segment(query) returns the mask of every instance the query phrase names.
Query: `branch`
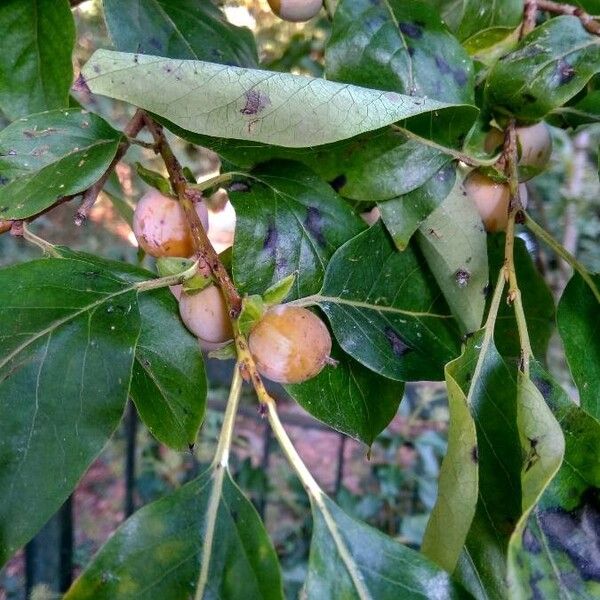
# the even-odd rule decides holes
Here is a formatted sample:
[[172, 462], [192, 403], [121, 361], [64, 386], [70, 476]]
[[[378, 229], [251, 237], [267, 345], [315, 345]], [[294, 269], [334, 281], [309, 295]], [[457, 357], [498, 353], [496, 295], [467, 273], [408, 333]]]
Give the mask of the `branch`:
[[123, 131], [125, 138], [119, 145], [115, 156], [107, 169], [97, 181], [89, 188], [84, 192], [82, 201], [74, 217], [74, 221], [75, 225], [80, 226], [86, 222], [90, 211], [94, 205], [100, 193], [103, 189], [108, 179], [129, 148], [131, 143], [129, 138], [133, 138], [144, 128], [144, 119], [143, 112], [138, 109]]
[[568, 15], [577, 17], [581, 22], [583, 27], [589, 32], [596, 35], [600, 35], [600, 23], [589, 14], [579, 7], [567, 4], [564, 4], [550, 0], [537, 0], [537, 6], [539, 10], [543, 10], [555, 14]]
[[538, 0], [525, 0], [524, 5], [524, 16], [523, 21], [519, 35], [520, 39], [524, 37], [534, 29], [536, 24], [536, 20], [538, 7]]

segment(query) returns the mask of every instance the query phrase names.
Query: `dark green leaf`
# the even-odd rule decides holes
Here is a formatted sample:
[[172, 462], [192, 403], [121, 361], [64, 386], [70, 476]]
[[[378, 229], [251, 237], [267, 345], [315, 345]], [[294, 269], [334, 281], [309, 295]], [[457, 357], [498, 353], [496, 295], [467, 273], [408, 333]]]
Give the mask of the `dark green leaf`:
[[420, 554], [394, 541], [380, 532], [350, 517], [328, 498], [321, 496], [318, 502], [313, 502], [313, 531], [308, 574], [304, 589], [305, 598], [314, 599], [369, 599], [386, 600], [436, 598], [447, 600], [468, 597], [462, 589], [450, 579], [449, 575], [430, 562]]
[[318, 376], [304, 383], [285, 386], [288, 393], [310, 414], [331, 427], [365, 443], [370, 446], [379, 433], [388, 425], [395, 415], [403, 395], [403, 384], [379, 377], [343, 353], [336, 345], [331, 356], [339, 363], [335, 366], [327, 365]]
[[[574, 379], [579, 391], [581, 407], [594, 417], [600, 420], [600, 305], [590, 288], [579, 274], [575, 273], [565, 289], [559, 304], [557, 317], [558, 327], [564, 346], [567, 359]], [[596, 284], [597, 289], [600, 289], [600, 275], [594, 275], [593, 280]]]
[[334, 255], [328, 265], [322, 291], [313, 297], [328, 316], [337, 340], [345, 351], [364, 365], [383, 376], [402, 381], [440, 379], [443, 373], [443, 366], [458, 354], [459, 333], [439, 290], [422, 257], [412, 247], [399, 253], [381, 224], [377, 224], [343, 245]]
[[63, 196], [78, 194], [96, 182], [108, 167], [115, 155], [121, 138], [120, 134], [109, 126], [105, 121], [93, 114], [79, 109], [68, 109], [37, 114], [16, 121], [0, 132], [0, 179], [6, 183], [1, 187], [0, 208], [0, 218], [21, 219], [38, 213], [51, 205]]
[[[455, 133], [454, 123], [472, 123], [477, 112], [474, 107], [462, 104], [447, 104], [421, 97], [414, 97], [290, 74], [223, 66], [207, 62], [182, 60], [97, 50], [81, 72], [92, 92], [123, 100], [150, 111], [189, 131], [206, 135], [255, 141], [290, 147], [317, 146], [353, 137], [412, 117], [426, 115], [414, 123], [417, 130], [435, 131], [435, 124], [448, 121], [451, 127], [436, 127], [442, 133], [448, 131]], [[411, 118], [406, 127], [413, 127]]]
[[548, 20], [523, 39], [515, 51], [498, 61], [488, 76], [486, 83], [486, 100], [492, 109], [502, 113], [513, 115], [525, 121], [539, 120], [552, 110], [564, 104], [582, 89], [590, 78], [600, 70], [600, 38], [586, 31], [579, 18], [570, 16], [562, 16]]
[[470, 201], [459, 178], [448, 195], [419, 227], [417, 241], [434, 276], [447, 302], [463, 333], [470, 333], [478, 329], [481, 325], [485, 307], [486, 292], [489, 280], [487, 253], [487, 237], [478, 211], [474, 203]]
[[[600, 122], [600, 91], [591, 91], [585, 95], [582, 99], [572, 105], [568, 105], [556, 108], [551, 112], [551, 117], [560, 117], [565, 124], [571, 127], [575, 128], [581, 125], [589, 123], [596, 123]], [[563, 123], [559, 119], [559, 124]]]
[[200, 2], [193, 0], [135, 0], [124, 3], [120, 0], [103, 0], [104, 13], [109, 32], [115, 46], [118, 50], [171, 58], [204, 60], [224, 64], [250, 67], [258, 65], [257, 51], [251, 31], [246, 28], [236, 27], [227, 22], [224, 16], [211, 0]]
[[[458, 38], [463, 40], [464, 45], [470, 48], [476, 48], [487, 47], [504, 37], [519, 24], [522, 18], [523, 8], [523, 0], [499, 0], [492, 2], [482, 2], [478, 0], [461, 0], [462, 8], [461, 20], [456, 32]], [[458, 11], [459, 7], [454, 8]]]
[[[129, 600], [187, 600], [194, 596], [201, 561], [209, 560], [207, 588], [203, 597], [227, 600], [279, 600], [283, 598], [280, 572], [275, 551], [254, 508], [231, 479], [229, 473], [224, 469], [222, 490], [215, 505], [211, 507], [210, 500], [215, 484], [215, 472], [211, 469], [173, 493], [139, 510], [117, 530], [65, 596], [65, 600]], [[212, 510], [216, 511], [215, 541], [209, 557], [203, 556], [203, 544], [206, 534], [206, 515]]]
[[43, 259], [0, 270], [0, 321], [3, 325], [0, 340], [0, 458], [0, 563], [4, 562], [42, 526], [68, 496], [85, 470], [100, 451], [119, 422], [128, 394], [135, 348], [140, 329], [137, 295], [133, 286], [114, 277], [111, 273], [82, 261], [65, 259]]
[[289, 299], [296, 298], [314, 293], [319, 290], [327, 263], [335, 250], [346, 241], [364, 229], [364, 225], [352, 212], [346, 203], [324, 182], [309, 169], [297, 163], [277, 161], [259, 167], [248, 182], [250, 190], [242, 192], [229, 192], [230, 198], [236, 210], [237, 219], [235, 242], [233, 252], [233, 275], [237, 286], [246, 293], [262, 293], [270, 286], [288, 275], [297, 274]]
[[73, 79], [72, 54], [75, 38], [75, 27], [68, 0], [3, 0], [0, 4], [0, 27], [3, 37], [0, 59], [0, 110], [11, 120], [33, 113], [69, 106], [69, 90]]
[[597, 524], [600, 518], [600, 505], [597, 492], [600, 487], [600, 423], [578, 407], [538, 365], [533, 365], [532, 379], [562, 427], [565, 437], [565, 457], [561, 467], [512, 543], [509, 566], [511, 597], [522, 598], [596, 598], [600, 587], [600, 560], [597, 547]]
[[[547, 284], [534, 263], [523, 240], [516, 238], [514, 249], [514, 258], [517, 280], [522, 283], [520, 288], [530, 340], [534, 356], [543, 361], [546, 355], [550, 338], [555, 327], [555, 309], [553, 296]], [[520, 356], [520, 346], [518, 332], [513, 307], [504, 302], [501, 303], [495, 331], [495, 343], [501, 355], [516, 362]], [[490, 263], [490, 273], [495, 277], [504, 264], [504, 256], [505, 238], [504, 234], [488, 235], [488, 252]]]
[[378, 204], [383, 222], [393, 238], [395, 243], [399, 250], [403, 250], [407, 247], [412, 236], [419, 227], [431, 213], [435, 209], [442, 203], [454, 185], [456, 171], [452, 165], [448, 165], [440, 170], [423, 185], [409, 193]]
[[409, 95], [425, 96], [448, 102], [473, 103], [473, 67], [469, 56], [448, 30], [440, 18], [425, 2], [418, 0], [340, 0], [334, 17], [331, 37], [326, 48], [326, 75], [331, 79], [383, 90], [393, 90]]
[[145, 167], [141, 163], [137, 162], [136, 165], [136, 171], [139, 177], [148, 185], [156, 189], [165, 195], [174, 195], [169, 180], [161, 174]]
[[[167, 289], [159, 289], [142, 293], [138, 299], [139, 310], [141, 318], [141, 330], [136, 349], [130, 393], [143, 422], [158, 440], [177, 450], [185, 450], [194, 443], [205, 412], [207, 385], [203, 362], [197, 340], [182, 323], [179, 317], [176, 301]], [[155, 278], [154, 274], [121, 262], [107, 260], [94, 256], [59, 248], [60, 253], [64, 256], [86, 262], [92, 268], [100, 268], [127, 282], [133, 283]]]

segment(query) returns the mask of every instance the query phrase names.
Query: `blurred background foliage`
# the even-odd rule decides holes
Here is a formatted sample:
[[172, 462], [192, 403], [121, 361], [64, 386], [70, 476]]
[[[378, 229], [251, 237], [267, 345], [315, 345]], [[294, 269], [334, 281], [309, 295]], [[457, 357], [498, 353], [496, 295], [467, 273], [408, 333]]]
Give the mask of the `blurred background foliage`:
[[[283, 417], [303, 418], [303, 426], [289, 425], [290, 434], [312, 472], [345, 510], [418, 549], [426, 522], [435, 500], [437, 477], [446, 446], [448, 415], [444, 384], [409, 384], [396, 417], [370, 449], [321, 426], [288, 400], [279, 388]], [[243, 401], [246, 409], [239, 418], [232, 470], [237, 481], [265, 516], [265, 521], [280, 556], [289, 597], [296, 597], [304, 578], [309, 547], [310, 517], [307, 497], [268, 435], [266, 425], [257, 414], [249, 392]], [[600, 141], [600, 126], [589, 126], [574, 132], [553, 128], [554, 148], [550, 169], [528, 183], [531, 212], [535, 218], [592, 271], [600, 271], [600, 184], [598, 178], [598, 148]], [[115, 259], [153, 264], [139, 256], [127, 221], [132, 205], [146, 187], [134, 170], [137, 161], [152, 169], [162, 170], [161, 162], [148, 150], [134, 146], [114, 179], [92, 211], [88, 225], [79, 229], [72, 224], [76, 205], [67, 203], [37, 220], [32, 229], [47, 240]], [[219, 403], [225, 402], [229, 366], [211, 360], [209, 366], [211, 377], [210, 406], [196, 448], [188, 454], [177, 453], [159, 445], [141, 425], [137, 430], [135, 503], [137, 507], [154, 500], [194, 477], [211, 459], [222, 418]], [[258, 40], [261, 62], [266, 68], [320, 76], [323, 72], [323, 53], [330, 26], [324, 17], [305, 24], [288, 24], [274, 17], [265, 1], [233, 0], [221, 3], [230, 21], [252, 28]], [[76, 567], [82, 568], [124, 517], [124, 460], [126, 435], [123, 427], [110, 443], [82, 481], [74, 497]], [[77, 70], [96, 48], [110, 45], [98, 0], [88, 0], [75, 9], [78, 37], [74, 62]], [[218, 158], [211, 152], [174, 139], [175, 151], [199, 178], [209, 177], [219, 169]], [[529, 247], [557, 297], [568, 280], [569, 271], [534, 244]], [[20, 554], [0, 573], [0, 598], [23, 599], [23, 560]], [[36, 258], [38, 250], [6, 234], [0, 237], [0, 266]], [[214, 242], [226, 245], [233, 228], [232, 208], [223, 208], [222, 197], [211, 214]], [[131, 108], [104, 98], [93, 98], [94, 107], [121, 129], [131, 114]], [[569, 376], [557, 338], [550, 347], [548, 362], [568, 386]]]

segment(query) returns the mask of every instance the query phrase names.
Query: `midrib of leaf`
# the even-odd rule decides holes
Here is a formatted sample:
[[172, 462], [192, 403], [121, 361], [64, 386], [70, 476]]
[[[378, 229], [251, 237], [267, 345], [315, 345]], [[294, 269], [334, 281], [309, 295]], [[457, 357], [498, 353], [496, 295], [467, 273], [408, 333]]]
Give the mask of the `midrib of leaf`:
[[116, 297], [137, 289], [138, 286], [134, 284], [116, 292], [110, 294], [101, 299], [96, 301], [57, 321], [55, 321], [49, 326], [41, 330], [29, 338], [17, 347], [0, 362], [0, 369], [4, 367], [14, 358], [34, 342], [48, 334], [50, 334], [59, 327], [75, 319], [83, 314], [96, 308]]
[[360, 600], [373, 600], [371, 595], [364, 582], [358, 566], [354, 560], [350, 551], [345, 543], [339, 530], [337, 524], [328, 509], [324, 501], [322, 491], [319, 489], [315, 490], [311, 490], [312, 497], [318, 509], [322, 515], [326, 525], [337, 548], [340, 556], [353, 583]]
[[408, 72], [409, 77], [410, 89], [406, 91], [409, 94], [413, 93], [413, 89], [415, 88], [414, 80], [413, 65], [413, 60], [408, 51], [408, 46], [405, 39], [404, 35], [400, 29], [398, 21], [388, 0], [384, 0], [384, 3], [389, 13], [391, 20], [392, 20], [400, 38], [405, 51], [409, 67]]
[[171, 25], [173, 29], [188, 48], [191, 54], [198, 60], [198, 56], [189, 43], [185, 38], [175, 23], [172, 19], [164, 9], [158, 0], [152, 0], [152, 2], [164, 17], [167, 22]]

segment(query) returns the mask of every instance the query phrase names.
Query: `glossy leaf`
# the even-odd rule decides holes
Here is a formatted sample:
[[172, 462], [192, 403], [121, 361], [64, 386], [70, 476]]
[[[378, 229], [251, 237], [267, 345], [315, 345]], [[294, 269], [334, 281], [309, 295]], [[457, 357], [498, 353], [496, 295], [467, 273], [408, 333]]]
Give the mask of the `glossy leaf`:
[[[466, 47], [471, 49], [487, 47], [497, 42], [519, 25], [522, 18], [523, 8], [522, 0], [498, 0], [494, 2], [487, 2], [483, 3], [478, 0], [461, 0], [462, 8], [460, 23], [457, 29], [456, 34]], [[459, 7], [454, 7], [457, 13]]]
[[185, 129], [206, 135], [255, 141], [290, 147], [316, 146], [352, 137], [424, 113], [432, 119], [458, 117], [470, 119], [476, 117], [473, 107], [440, 103], [432, 100], [341, 84], [321, 79], [257, 70], [229, 67], [207, 62], [178, 60], [98, 50], [84, 67], [83, 74], [92, 92], [128, 102], [157, 114]]
[[[531, 344], [534, 356], [543, 362], [547, 352], [550, 339], [555, 327], [555, 309], [553, 296], [547, 284], [537, 268], [523, 240], [516, 237], [514, 249], [514, 258], [517, 280], [525, 284], [520, 286], [526, 321]], [[520, 356], [520, 346], [517, 326], [515, 318], [514, 308], [503, 301], [500, 306], [495, 331], [495, 343], [501, 355], [516, 362]], [[490, 273], [495, 274], [502, 268], [504, 259], [505, 238], [504, 234], [488, 235], [488, 254], [490, 262]]]
[[0, 218], [21, 219], [38, 213], [51, 205], [63, 196], [76, 195], [95, 183], [108, 167], [115, 155], [122, 136], [100, 118], [79, 108], [37, 114], [17, 120], [0, 132], [0, 177], [8, 181], [1, 187], [0, 204]]
[[[176, 450], [187, 450], [189, 446], [194, 444], [198, 430], [204, 418], [206, 404], [207, 384], [204, 366], [197, 340], [180, 321], [176, 300], [167, 288], [144, 292], [138, 297], [138, 304], [141, 320], [141, 329], [136, 347], [130, 392], [142, 421], [159, 441]], [[93, 269], [102, 269], [129, 283], [135, 283], [154, 278], [156, 274], [124, 263], [113, 261], [63, 248], [57, 248], [61, 255], [86, 262]]]
[[458, 331], [433, 277], [428, 271], [422, 257], [412, 248], [399, 253], [381, 224], [377, 224], [343, 245], [334, 255], [328, 265], [322, 290], [313, 300], [323, 309], [330, 321], [336, 338], [344, 350], [358, 361], [380, 375], [402, 381], [440, 379], [443, 373], [443, 366], [458, 354]]
[[[476, 344], [483, 344], [484, 336], [483, 332], [476, 332], [474, 342], [466, 348], [462, 356], [447, 365], [445, 370], [450, 416], [447, 451], [442, 464], [439, 478], [437, 499], [428, 522], [421, 549], [423, 554], [449, 572], [453, 572], [467, 535], [475, 512], [478, 494], [478, 451], [476, 427], [471, 411], [472, 394], [476, 389], [464, 390], [451, 374], [464, 362], [470, 362], [475, 358]], [[481, 355], [478, 359], [485, 360]]]
[[362, 221], [354, 215], [346, 203], [324, 182], [309, 169], [297, 163], [280, 161], [274, 161], [258, 168], [248, 181], [248, 190], [239, 192], [229, 191], [229, 196], [236, 210], [237, 219], [235, 240], [233, 252], [233, 275], [237, 286], [246, 293], [261, 293], [276, 282], [289, 275], [297, 275], [288, 299], [309, 295], [318, 291], [322, 283], [326, 265], [335, 250], [346, 241], [364, 229]]
[[450, 579], [449, 575], [434, 565], [420, 554], [396, 542], [375, 529], [351, 518], [327, 497], [321, 497], [319, 503], [312, 502], [313, 532], [308, 573], [303, 592], [305, 598], [316, 598], [372, 599], [383, 600], [437, 598], [451, 599], [468, 597], [462, 589]]
[[234, 26], [227, 22], [220, 10], [209, 0], [198, 2], [191, 0], [136, 0], [124, 3], [119, 0], [103, 0], [104, 15], [112, 41], [118, 50], [171, 58], [204, 60], [219, 63], [250, 67], [257, 65], [258, 61], [256, 48], [252, 34], [248, 29]]
[[[559, 332], [562, 339], [570, 369], [579, 391], [581, 407], [594, 417], [600, 420], [600, 332], [599, 325], [600, 305], [590, 288], [579, 274], [575, 273], [565, 289], [559, 304], [557, 318]], [[594, 275], [593, 280], [600, 290], [600, 275]]]
[[30, 114], [52, 109], [68, 107], [69, 88], [73, 80], [72, 53], [75, 41], [75, 27], [68, 0], [4, 0], [0, 5], [0, 29], [3, 35], [2, 51], [0, 55], [0, 110], [11, 120]]
[[461, 181], [457, 181], [448, 195], [420, 226], [417, 241], [436, 280], [463, 333], [470, 333], [478, 329], [481, 325], [485, 307], [486, 292], [489, 280], [487, 253], [487, 237], [478, 211], [473, 202], [468, 199]]
[[596, 598], [600, 589], [600, 560], [597, 550], [597, 525], [600, 514], [597, 491], [600, 487], [600, 423], [576, 405], [552, 379], [537, 365], [533, 365], [532, 378], [561, 426], [565, 436], [565, 457], [561, 467], [511, 544], [509, 568], [512, 598], [544, 597], [553, 598]]
[[111, 273], [77, 260], [61, 259], [43, 259], [0, 270], [0, 320], [3, 325], [0, 343], [0, 489], [0, 564], [4, 562], [39, 529], [66, 499], [86, 469], [100, 451], [119, 422], [128, 394], [136, 342], [140, 331], [140, 320], [135, 289], [132, 285], [115, 278]]
[[[112, 600], [116, 598], [120, 600], [187, 600], [194, 595], [201, 562], [209, 559], [208, 584], [204, 597], [217, 598], [225, 600], [279, 600], [283, 599], [281, 579], [275, 551], [253, 506], [243, 495], [225, 469], [222, 491], [215, 506], [210, 505], [211, 492], [216, 482], [212, 468], [178, 490], [139, 510], [117, 530], [66, 594], [65, 600]], [[216, 510], [215, 540], [209, 557], [203, 556], [203, 544], [206, 534], [206, 515], [212, 510]]]
[[334, 347], [332, 358], [337, 361], [337, 365], [327, 365], [319, 375], [301, 384], [285, 386], [288, 392], [306, 411], [319, 420], [335, 429], [361, 441], [370, 446], [375, 439], [394, 417], [403, 395], [404, 384], [379, 377], [343, 353], [338, 347]]
[[386, 90], [392, 90], [409, 95], [425, 96], [448, 102], [469, 103], [473, 101], [473, 66], [470, 58], [439, 17], [426, 3], [420, 0], [340, 0], [333, 19], [332, 33], [326, 49], [326, 75], [330, 79]]
[[600, 70], [600, 41], [598, 37], [586, 31], [577, 17], [563, 16], [548, 20], [523, 39], [516, 50], [497, 62], [486, 80], [486, 100], [492, 109], [528, 121], [538, 120], [554, 109], [564, 104], [582, 89], [591, 77]]
[[[521, 477], [522, 457], [517, 419], [517, 387], [514, 374], [499, 354], [491, 338], [484, 340], [479, 332], [469, 339], [462, 357], [448, 366], [447, 373], [466, 395], [475, 422], [478, 443], [477, 452], [479, 479], [479, 491], [475, 512], [458, 565], [459, 579], [475, 597], [500, 598], [506, 596], [506, 555], [510, 536], [522, 512], [521, 497]], [[484, 591], [477, 592], [481, 585]]]

